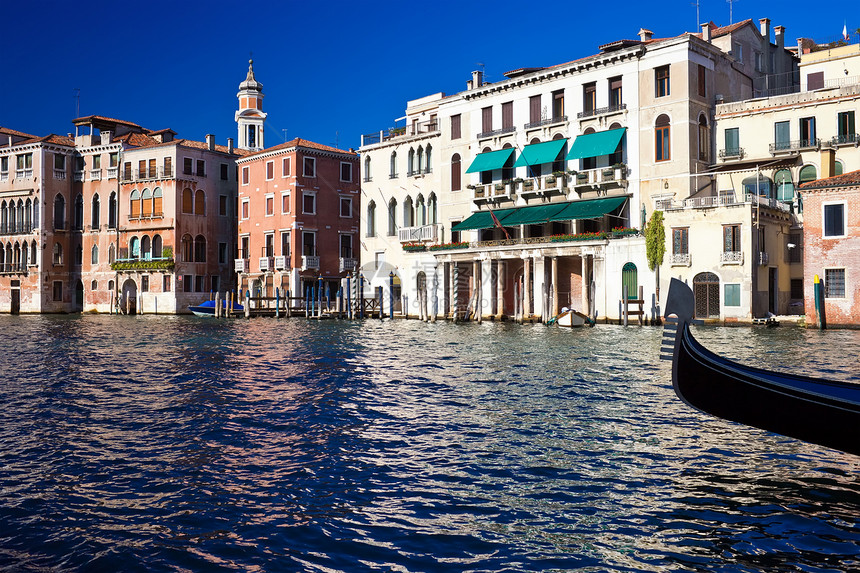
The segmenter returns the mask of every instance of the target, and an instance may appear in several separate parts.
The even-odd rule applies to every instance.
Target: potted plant
[[[577,172],[576,175],[577,183],[581,184],[586,183],[587,183],[588,179],[588,173],[584,172]]]
[[[531,179],[527,179],[523,181],[523,186],[525,191],[531,191],[534,187],[534,181]]]
[[[546,176],[546,181],[547,187],[555,186],[556,182],[556,175],[552,174]]]
[[[418,252],[426,250],[426,245],[422,243],[409,242],[402,245],[403,250],[409,252]]]

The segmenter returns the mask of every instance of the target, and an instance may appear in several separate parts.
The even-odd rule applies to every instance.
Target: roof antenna
[[[286,143],[287,141],[287,133],[288,129],[284,128],[282,128],[284,142]]]
[[[73,88],[74,93],[73,97],[75,101],[75,114],[74,119],[78,119],[80,117],[79,108],[80,92],[80,88]],[[75,136],[77,137],[79,133],[79,127],[77,124],[75,127]]]
[[[697,0],[696,1],[691,3],[691,5],[695,6],[696,10],[696,24],[694,28],[695,29],[699,27],[701,23],[700,18],[700,2],[701,1]]]
[[[726,1],[730,6],[730,20],[729,25],[733,24],[733,3],[734,3],[740,0],[726,0]]]

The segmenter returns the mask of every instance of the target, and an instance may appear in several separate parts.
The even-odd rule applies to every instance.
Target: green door
[[[624,265],[622,272],[622,295],[627,292],[627,299],[638,299],[638,287],[637,268],[635,264],[629,262]]]

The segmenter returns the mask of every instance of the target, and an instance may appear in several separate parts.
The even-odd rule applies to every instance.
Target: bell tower
[[[239,108],[235,115],[235,120],[238,126],[238,148],[249,150],[260,150],[264,148],[264,124],[267,114],[263,112],[262,102],[263,96],[262,89],[263,85],[255,79],[253,68],[253,60],[249,60],[249,67],[246,79],[240,84],[237,96],[239,100]]]

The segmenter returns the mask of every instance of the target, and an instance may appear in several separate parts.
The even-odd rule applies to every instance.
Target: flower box
[[[429,248],[430,251],[451,250],[469,248],[469,242],[455,242],[454,243],[450,243],[431,245]]]
[[[586,183],[588,180],[588,173],[577,173],[576,175],[577,183]]]
[[[602,240],[607,238],[607,233],[600,231],[602,232],[591,232],[576,234],[553,235],[549,238],[550,242],[564,242],[579,241]]]
[[[421,243],[406,243],[402,245],[403,250],[407,252],[420,252],[426,250],[426,245]]]
[[[533,190],[534,186],[534,181],[530,179],[526,180],[524,180],[523,185],[524,190],[529,191]]]

